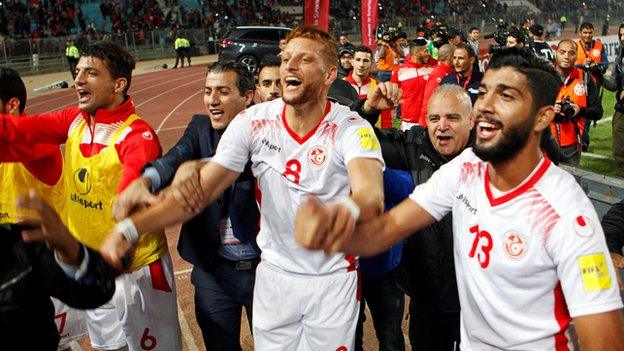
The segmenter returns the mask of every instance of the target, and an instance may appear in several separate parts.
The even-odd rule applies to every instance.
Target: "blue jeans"
[[[363,324],[365,320],[365,306],[367,303],[371,313],[380,351],[405,351],[404,338],[401,325],[404,309],[404,294],[397,284],[398,276],[398,269],[395,269],[385,274],[377,277],[369,278],[362,277],[361,286],[361,290],[362,294],[358,324],[356,331],[355,351],[363,351]]]
[[[234,262],[219,258],[215,266],[209,272],[199,267],[194,267],[191,277],[191,281],[195,287],[195,311],[197,321],[202,333],[207,350],[231,351],[240,351],[240,328],[242,308],[244,305],[250,325],[252,320],[252,309],[253,291],[255,280],[255,270],[257,263],[250,269],[244,270],[238,270]]]

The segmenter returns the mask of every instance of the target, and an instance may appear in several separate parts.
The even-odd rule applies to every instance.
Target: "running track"
[[[202,65],[187,68],[164,70],[133,76],[129,93],[134,101],[139,116],[150,124],[158,134],[164,155],[181,136],[193,114],[206,112],[203,102],[203,94],[206,66]],[[175,273],[179,316],[183,342],[183,350],[188,351],[205,350],[199,329],[196,323],[193,298],[193,288],[190,282],[191,265],[180,258],[176,248],[178,240],[179,226],[169,228],[166,232]],[[69,88],[29,98],[26,110],[27,114],[50,112],[77,104],[77,96],[73,88]],[[244,351],[253,350],[253,344],[246,318],[243,317],[241,329],[241,341]],[[377,349],[376,339],[368,316],[365,326],[365,350]],[[84,350],[91,350],[87,340],[80,343]],[[410,350],[409,346],[406,339],[406,349]]]

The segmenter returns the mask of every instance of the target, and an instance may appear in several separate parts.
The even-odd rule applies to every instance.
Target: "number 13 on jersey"
[[[490,233],[484,230],[479,230],[479,226],[475,225],[470,228],[470,233],[474,234],[474,237],[471,249],[469,253],[469,257],[474,258],[475,256],[481,267],[481,268],[485,269],[489,266],[490,258],[490,252],[493,246],[493,241]]]

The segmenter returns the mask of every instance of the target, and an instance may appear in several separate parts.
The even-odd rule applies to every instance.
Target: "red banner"
[[[329,0],[304,0],[304,25],[316,26],[325,31],[329,30]]]
[[[361,40],[362,44],[370,48],[374,51],[376,46],[376,31],[378,24],[378,0],[361,0]]]

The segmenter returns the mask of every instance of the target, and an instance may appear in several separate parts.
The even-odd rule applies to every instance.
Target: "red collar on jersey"
[[[311,137],[316,131],[329,112],[331,108],[331,104],[329,100],[326,100],[326,105],[323,117],[319,120],[317,125],[305,135],[302,137],[293,131],[289,126],[285,115],[286,105],[285,103],[282,112],[282,121],[284,125],[286,130],[291,137],[301,145]]]
[[[370,76],[366,77],[367,78],[362,79],[361,85],[358,84],[353,77],[353,72],[352,70],[346,78],[346,81],[353,85],[363,86],[367,86],[372,80]]]
[[[486,194],[491,206],[497,206],[511,200],[524,193],[532,187],[539,181],[551,164],[549,158],[544,155],[543,161],[536,172],[529,178],[524,181],[521,185],[517,187],[512,191],[503,195],[498,198],[494,198],[490,186],[489,174],[488,170],[489,164],[486,164],[485,174],[484,179],[485,190]]]

